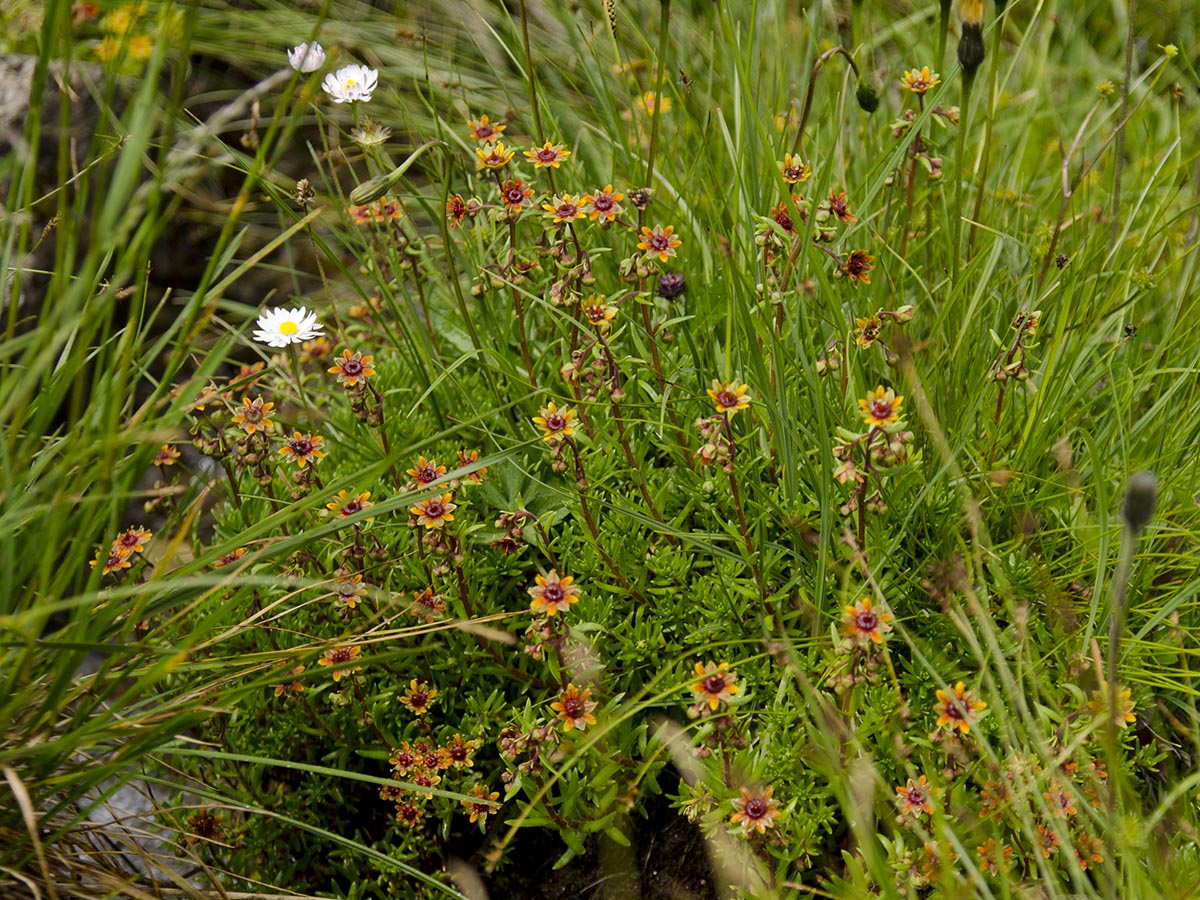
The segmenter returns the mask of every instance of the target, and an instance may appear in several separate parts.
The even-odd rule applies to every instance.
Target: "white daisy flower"
[[[322,333],[323,326],[318,322],[316,314],[310,312],[304,307],[289,309],[277,307],[259,316],[256,323],[258,327],[251,335],[257,340],[275,348],[280,348],[316,338]]]
[[[340,68],[335,72],[327,74],[322,85],[325,91],[335,103],[359,101],[365,102],[370,100],[377,85],[378,74],[376,70],[357,64],[353,64]]]
[[[310,44],[303,42],[294,48],[288,51],[288,57],[291,67],[295,70],[302,73],[310,73],[319,69],[324,65],[326,58],[326,53],[319,43],[315,42]]]

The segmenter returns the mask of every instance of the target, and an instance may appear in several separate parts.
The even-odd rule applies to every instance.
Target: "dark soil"
[[[626,832],[632,845],[627,848],[602,835],[590,841],[587,852],[556,871],[553,867],[565,848],[560,837],[550,829],[528,829],[521,831],[502,869],[484,878],[491,900],[675,900],[717,900],[729,895],[718,891],[701,831],[671,807],[663,797],[648,799],[646,817],[631,816]]]

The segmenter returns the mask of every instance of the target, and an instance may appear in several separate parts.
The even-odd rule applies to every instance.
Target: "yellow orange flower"
[[[790,153],[786,153],[782,166],[782,176],[786,183],[793,185],[807,181],[812,175],[811,165]]]
[[[482,168],[492,170],[500,169],[507,165],[515,153],[514,149],[507,148],[502,142],[488,144],[476,150],[477,165]]]
[[[278,452],[297,464],[299,468],[304,469],[310,462],[314,463],[325,455],[321,448],[324,438],[318,435],[304,434],[298,431],[294,431],[293,435]]]
[[[584,196],[585,209],[591,221],[612,222],[621,210],[620,203],[624,198],[624,194],[613,190],[613,186],[609,184],[602,189]]]
[[[874,610],[871,599],[866,598],[844,608],[841,634],[864,646],[868,643],[882,644],[885,634],[891,630],[890,621],[892,617],[886,612]]]
[[[541,411],[541,415],[533,418],[534,424],[543,431],[543,440],[549,443],[556,443],[574,434],[573,421],[576,414],[574,409],[567,407],[560,411],[557,408],[555,403],[551,401]]]
[[[490,121],[488,115],[482,115],[478,121],[468,121],[468,126],[474,139],[481,142],[490,142],[499,137],[507,128],[506,124]]]
[[[343,647],[331,648],[325,651],[324,655],[316,661],[322,666],[333,666],[332,677],[335,682],[352,673],[361,671],[361,666],[349,664],[359,659],[361,655],[361,648],[356,646]]]
[[[924,814],[932,814],[934,809],[932,801],[933,789],[927,782],[926,776],[922,774],[917,780],[909,778],[905,786],[896,786],[895,790],[902,818],[917,818]]]
[[[325,505],[327,509],[342,518],[351,516],[373,505],[369,500],[371,492],[363,492],[354,497],[350,497],[348,491],[344,489],[339,491],[337,497]]]
[[[708,389],[707,393],[713,401],[718,413],[733,415],[737,412],[748,408],[752,399],[748,395],[748,386],[740,383],[737,379],[727,382],[721,382],[715,379],[712,383],[712,388]]]
[[[425,714],[438,694],[436,687],[431,687],[426,683],[412,679],[404,694],[399,697],[399,702],[407,708],[415,715],[419,716]]]
[[[873,426],[886,426],[899,420],[899,411],[904,399],[903,395],[898,397],[890,387],[886,390],[880,385],[875,390],[869,393],[865,399],[859,399],[860,414],[866,424]]]
[[[671,257],[676,256],[676,249],[683,244],[681,240],[673,236],[674,226],[656,226],[652,229],[644,226],[641,229],[641,239],[637,245],[638,249],[646,251],[648,256],[657,256],[660,262],[665,262]]]
[[[937,727],[949,726],[950,731],[956,728],[963,734],[968,733],[977,713],[986,708],[986,703],[977,699],[971,691],[965,689],[964,685],[961,681],[956,684],[951,692],[940,690],[936,691],[937,703],[934,708],[938,715]]]
[[[590,694],[590,688],[579,689],[572,682],[563,693],[558,701],[551,704],[551,709],[558,713],[559,717],[562,721],[564,731],[569,731],[573,729],[584,731],[588,725],[594,725],[597,719],[590,713],[596,706],[595,702],[589,700]]]
[[[376,374],[372,364],[374,356],[362,354],[345,349],[341,359],[336,359],[334,365],[328,369],[329,373],[337,375],[337,381],[349,387],[355,387],[360,381],[364,382]]]
[[[711,711],[715,711],[723,703],[728,703],[740,689],[736,683],[738,674],[731,670],[727,662],[716,663],[712,662],[704,663],[696,662],[693,669],[697,679],[691,686],[691,690],[700,697],[702,703],[706,703]]]
[[[439,496],[427,498],[409,507],[410,514],[414,516],[418,525],[422,525],[427,529],[434,529],[441,528],[454,519],[453,512],[458,506],[452,502],[452,494],[446,493]]]
[[[578,602],[580,590],[572,576],[559,576],[556,570],[552,569],[548,574],[535,576],[536,586],[527,590],[532,598],[530,608],[535,613],[544,613],[551,618],[560,612],[567,612],[572,604]]]
[[[585,204],[585,198],[574,198],[569,194],[554,196],[550,202],[543,203],[542,207],[555,224],[566,222],[576,219],[587,217],[587,213],[584,208]]]
[[[905,71],[901,81],[901,86],[914,94],[923,95],[941,82],[938,73],[932,72],[928,66],[924,66],[920,70],[916,69]]]
[[[563,145],[553,145],[547,140],[541,148],[536,147],[529,151],[524,151],[523,155],[532,162],[536,168],[545,168],[550,167],[558,169],[561,163],[567,159],[571,154]]]
[[[744,787],[740,789],[741,797],[732,801],[735,812],[730,816],[730,822],[735,825],[741,825],[743,834],[748,834],[753,831],[763,834],[775,825],[775,820],[780,814],[777,801],[773,799],[773,787],[768,787],[756,793]]]
[[[273,429],[272,413],[274,402],[264,402],[261,396],[252,401],[247,397],[243,397],[243,405],[232,417],[233,423],[242,425],[248,434],[254,434],[259,431],[267,432]]]

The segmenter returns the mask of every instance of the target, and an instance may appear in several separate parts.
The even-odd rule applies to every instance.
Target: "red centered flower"
[[[717,412],[721,414],[728,413],[731,417],[738,411],[748,408],[752,399],[747,395],[748,386],[740,383],[737,379],[727,382],[720,382],[714,378],[711,389],[706,392],[714,402]]]
[[[857,217],[850,213],[848,206],[847,197],[846,193],[842,192],[831,191],[828,201],[829,207],[832,214],[836,217],[844,224],[850,224],[857,221]]]
[[[950,693],[940,690],[936,691],[937,703],[934,711],[938,713],[937,727],[949,726],[949,730],[957,729],[963,734],[968,733],[976,713],[986,708],[986,703],[977,699],[972,692],[965,689],[964,684],[960,680]]]
[[[412,477],[414,487],[426,487],[440,480],[447,470],[444,465],[438,465],[434,460],[428,460],[423,456],[419,456],[418,460],[414,467],[405,471]]]
[[[417,523],[429,529],[443,528],[446,523],[454,519],[453,512],[458,506],[452,502],[452,494],[446,493],[438,497],[430,497],[410,507],[409,512],[417,519]]]
[[[882,644],[884,635],[891,630],[890,621],[892,616],[886,612],[874,610],[871,599],[867,598],[845,607],[841,632],[845,636],[864,646],[869,643]]]
[[[371,496],[371,491],[364,491],[356,497],[351,497],[348,491],[341,490],[336,497],[325,504],[325,508],[331,512],[336,513],[343,520],[376,504],[370,502]]]
[[[589,700],[590,694],[590,688],[578,689],[572,682],[561,695],[559,700],[551,704],[551,709],[557,712],[563,723],[563,731],[569,731],[575,729],[582,731],[586,730],[586,726],[595,724],[597,719],[590,713],[596,706],[595,702]]]
[[[299,665],[294,667],[283,676],[294,680],[289,681],[286,680],[276,685],[274,689],[274,696],[279,697],[288,692],[297,693],[303,692],[304,688],[302,683],[293,678],[301,674],[305,671],[305,665]],[[284,668],[290,664],[284,660],[280,660],[277,665]]]
[[[869,393],[865,399],[859,399],[860,414],[866,424],[873,426],[882,427],[898,421],[900,408],[905,397],[895,395],[894,390],[890,388],[886,390],[880,385],[875,390]]]
[[[252,401],[247,397],[243,397],[243,405],[232,418],[233,423],[242,425],[248,434],[253,434],[260,430],[264,432],[272,430],[273,424],[271,417],[275,405],[271,402],[264,402],[261,396]]]
[[[694,666],[694,672],[698,679],[691,686],[691,690],[700,697],[702,703],[707,703],[710,710],[716,711],[721,703],[728,703],[740,689],[736,683],[737,673],[729,669],[729,663],[723,662],[719,664],[712,662],[705,664],[698,662]]]
[[[371,355],[364,356],[357,352],[352,353],[347,349],[343,351],[342,359],[336,359],[334,366],[328,369],[329,373],[336,374],[338,382],[349,387],[355,387],[360,381],[364,382],[375,375],[375,371],[372,365],[373,359]]]
[[[459,469],[473,464],[480,458],[480,450],[477,449],[469,450],[464,449],[457,451]],[[463,481],[469,481],[476,484],[483,482],[482,476],[488,472],[487,467],[480,467],[470,474],[465,476]]]
[[[578,601],[580,588],[573,584],[573,576],[560,577],[553,568],[547,576],[535,575],[536,586],[527,590],[532,598],[530,609],[536,613],[544,612],[549,618],[560,612],[567,612],[572,604]]]
[[[223,568],[241,559],[247,552],[244,547],[239,547],[234,550],[224,554],[216,561],[212,565],[213,570]]]
[[[508,125],[501,123],[492,123],[487,115],[482,115],[478,121],[468,121],[468,126],[474,139],[481,142],[489,142],[499,137],[506,129]]]
[[[683,242],[673,236],[674,228],[672,224],[665,227],[656,225],[653,229],[643,226],[641,230],[641,239],[637,245],[638,249],[646,251],[648,256],[657,255],[660,262],[665,262],[671,257],[676,256],[676,250]]]
[[[425,617],[427,624],[431,624],[443,615],[447,608],[444,600],[440,594],[436,593],[430,587],[422,591],[413,593],[413,604],[409,609],[409,614],[418,617]]]
[[[348,674],[361,671],[361,666],[349,665],[361,657],[361,648],[354,646],[347,647],[336,647],[328,649],[318,661],[318,665],[335,667],[331,674],[335,683]]]
[[[575,434],[572,423],[575,416],[575,410],[569,407],[559,411],[553,401],[541,410],[541,415],[533,418],[533,422],[543,431],[543,439],[548,443],[556,443]]]
[[[932,802],[933,789],[927,784],[926,776],[922,774],[916,781],[910,778],[905,786],[896,786],[895,790],[900,810],[901,816],[905,818],[912,817],[916,818],[923,814],[932,814],[934,808]]]
[[[552,218],[555,224],[570,221],[575,219],[584,218],[587,214],[584,208],[584,202],[586,198],[574,198],[569,194],[563,194],[555,197],[549,202],[542,205],[547,215]]]
[[[529,151],[524,151],[523,155],[534,163],[535,168],[543,168],[550,167],[558,169],[561,162],[565,160],[571,155],[570,151],[566,150],[564,145],[553,145],[548,141],[540,148],[534,148]]]
[[[133,526],[120,534],[112,543],[111,547],[112,551],[126,557],[143,552],[145,545],[153,536],[151,532],[139,526]]]
[[[805,182],[810,178],[812,173],[810,165],[791,153],[786,153],[782,168],[782,175],[785,182],[792,185]]]
[[[613,191],[613,186],[610,184],[592,194],[584,195],[585,208],[591,221],[612,222],[621,210],[620,201],[624,199],[623,193]]]
[[[396,805],[396,821],[410,828],[414,828],[420,823],[424,816],[424,809],[413,802],[403,802]]]
[[[321,448],[324,438],[318,435],[304,434],[295,430],[293,435],[279,451],[280,454],[286,456],[289,461],[294,461],[303,470],[310,462],[314,463],[325,455]]]
[[[744,787],[740,789],[741,797],[732,801],[735,812],[730,816],[730,822],[735,825],[740,824],[745,835],[753,831],[763,834],[774,825],[774,821],[780,814],[777,802],[773,798],[773,788],[769,787],[757,793]]]
[[[368,590],[362,583],[362,574],[357,574],[351,577],[337,577],[336,590],[338,603],[352,609],[357,607],[359,599],[367,596]]]
[[[419,683],[416,679],[412,679],[408,688],[403,695],[398,698],[400,703],[406,707],[415,715],[419,716],[426,713],[438,693],[437,689],[423,682]],[[436,756],[433,763],[436,767]]]
[[[505,181],[501,188],[501,198],[505,207],[512,211],[520,211],[530,205],[530,199],[534,193],[534,189],[521,180],[517,179]]]
[[[864,349],[869,348],[879,337],[883,325],[878,315],[872,315],[865,318],[856,318],[855,342]]]
[[[445,769],[452,767],[459,769],[466,767],[473,767],[473,752],[478,746],[478,742],[464,739],[461,734],[456,734],[447,746],[438,748],[438,764],[440,768]]]
[[[163,444],[160,449],[153,458],[153,464],[160,467],[165,467],[174,465],[181,455],[180,451],[170,444]]]
[[[862,250],[854,250],[839,267],[841,272],[853,283],[860,281],[864,284],[870,284],[868,273],[874,269],[873,262],[874,258]]]
[[[486,822],[487,816],[496,809],[499,792],[490,792],[478,783],[473,783],[472,788],[472,799],[466,799],[459,801],[470,814],[470,822]]]
[[[405,740],[399,749],[394,749],[388,763],[392,765],[394,774],[402,777],[407,775],[410,770],[415,770],[421,767],[420,754],[421,745],[419,744],[415,747]]]
[[[461,226],[468,212],[467,204],[461,196],[457,194],[451,194],[447,201],[446,206],[447,217],[451,228],[456,228]]]
[[[515,153],[515,150],[506,148],[502,141],[495,144],[488,144],[476,150],[477,164],[482,168],[493,170],[502,168],[507,165]]]
[[[102,574],[109,574],[120,569],[127,569],[131,567],[131,563],[127,555],[124,555],[116,551],[112,551],[104,558],[102,570]],[[96,559],[89,562],[89,565],[93,568],[101,563],[101,557],[98,555]]]

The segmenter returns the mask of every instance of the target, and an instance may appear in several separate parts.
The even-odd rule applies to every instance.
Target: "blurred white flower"
[[[259,316],[256,323],[258,327],[252,335],[255,339],[275,348],[280,348],[316,338],[321,334],[323,326],[318,322],[316,314],[310,312],[304,307],[289,309],[277,307]]]
[[[303,42],[294,48],[288,51],[288,57],[291,67],[295,70],[302,73],[310,73],[319,69],[324,65],[326,58],[325,51],[317,41],[310,44]]]
[[[335,72],[327,74],[322,85],[325,91],[335,103],[359,101],[365,102],[370,100],[377,85],[378,74],[376,70],[357,64],[353,64],[340,68]]]

